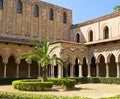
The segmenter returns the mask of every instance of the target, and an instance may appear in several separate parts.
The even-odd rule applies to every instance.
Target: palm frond
[[[48,55],[50,55],[55,49],[60,48],[60,46],[56,46],[54,47],[49,51]]]

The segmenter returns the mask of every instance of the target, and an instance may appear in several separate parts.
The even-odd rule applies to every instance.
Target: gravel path
[[[77,87],[73,90],[67,91],[63,90],[59,90],[61,89],[54,91],[56,90],[50,91],[46,91],[40,92],[42,91],[37,92],[27,91],[28,92],[24,91],[20,91],[15,89],[13,89],[11,85],[4,85],[0,86],[0,91],[11,92],[15,92],[26,93],[41,94],[51,94],[55,95],[70,96],[78,96],[85,97],[98,98],[105,97],[109,97],[113,96],[118,95],[120,94],[120,85],[110,84],[80,84],[75,86]]]

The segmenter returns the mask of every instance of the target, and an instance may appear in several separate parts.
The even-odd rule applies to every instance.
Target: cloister
[[[66,77],[120,77],[120,55],[119,50],[111,52],[105,52],[105,51],[97,53],[94,53],[94,55],[89,55],[89,51],[88,47],[82,44],[69,42],[60,41],[62,42],[57,43],[61,45],[61,49],[56,50],[53,54],[54,54],[59,56],[67,62],[67,67],[61,66],[60,67],[58,63],[56,66],[51,66],[50,64],[47,68],[47,73],[48,77],[59,77],[57,78]],[[3,78],[33,78],[40,77],[42,76],[41,72],[42,68],[34,61],[27,62],[23,59],[18,61],[18,57],[20,56],[22,50],[21,51],[19,50],[20,53],[15,55],[15,52],[18,53],[15,49],[14,54],[10,53],[6,55],[3,55],[11,51],[6,52],[6,53],[2,51],[3,49],[0,51],[4,53],[0,53],[0,77]],[[14,46],[18,46],[19,48],[19,49],[23,49],[24,46],[19,46],[14,44]],[[26,53],[27,49],[28,49],[32,51],[33,48],[29,47],[25,50]],[[57,50],[61,50],[60,54],[59,51]],[[7,45],[10,47],[10,44]],[[6,44],[5,46],[7,46]],[[54,47],[54,44],[53,45]]]

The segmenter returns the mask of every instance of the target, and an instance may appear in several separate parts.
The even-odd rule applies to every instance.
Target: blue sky
[[[120,0],[40,0],[43,1],[48,2],[54,4],[67,8],[71,9],[73,12],[73,24],[79,23],[92,19],[105,15],[109,14],[113,12],[115,6],[120,4]]]

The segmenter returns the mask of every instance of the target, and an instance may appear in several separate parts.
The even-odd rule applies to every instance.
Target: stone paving
[[[26,91],[28,92],[24,91],[20,91],[13,88],[12,87],[11,85],[4,85],[0,86],[0,91],[11,92],[15,92],[26,93],[41,94],[51,94],[55,95],[70,96],[76,96],[85,97],[98,98],[105,97],[109,97],[113,96],[118,95],[120,94],[120,85],[110,84],[78,84],[80,85],[76,85],[74,90],[68,90],[70,91],[66,90],[60,89],[49,91],[42,91],[44,92],[40,91],[38,92]]]

